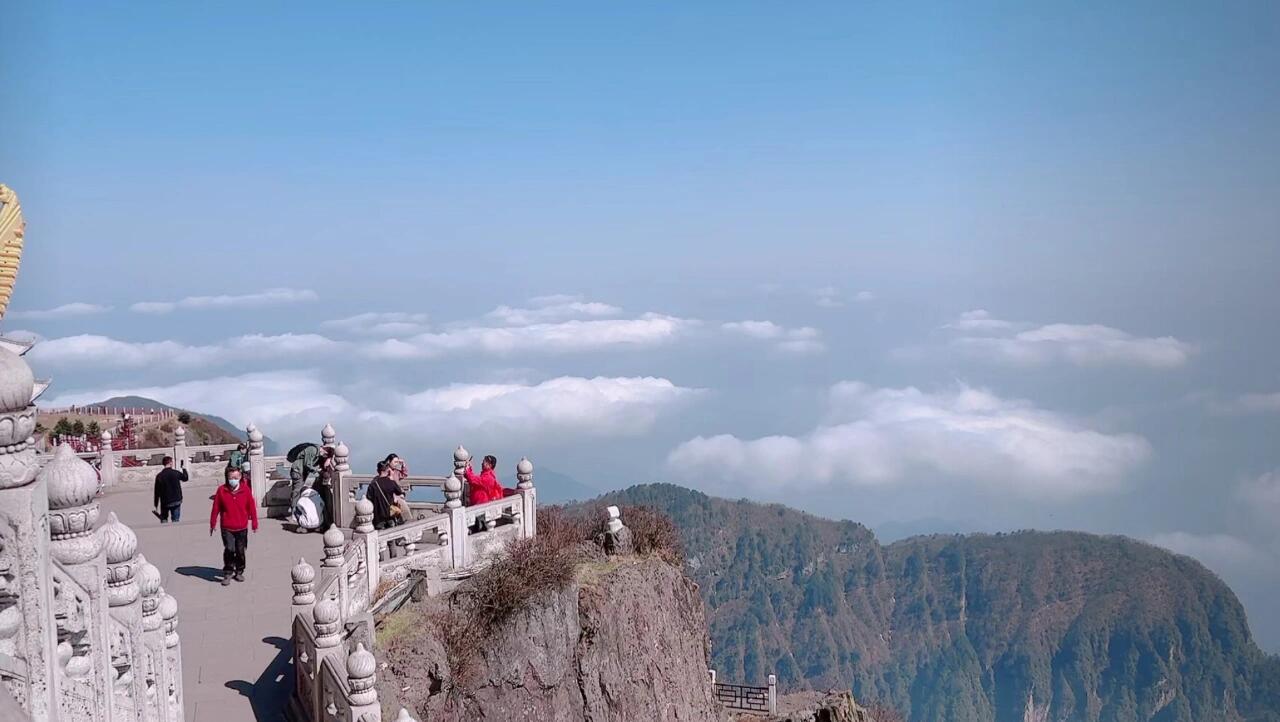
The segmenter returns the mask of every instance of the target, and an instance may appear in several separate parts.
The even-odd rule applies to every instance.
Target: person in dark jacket
[[[179,522],[183,496],[181,484],[190,480],[184,462],[182,471],[174,470],[173,465],[174,460],[172,456],[164,456],[162,462],[164,468],[155,476],[154,497],[154,506],[160,518],[161,523],[167,523],[171,518],[174,523]]]
[[[377,463],[378,474],[372,481],[366,491],[366,496],[373,505],[373,524],[376,529],[385,529],[403,521],[403,516],[397,518],[392,516],[392,507],[398,507],[403,509],[402,500],[404,492],[392,476],[391,464],[385,460]]]
[[[220,583],[225,587],[233,579],[243,583],[250,523],[255,534],[258,529],[257,505],[249,488],[241,482],[239,469],[228,469],[226,473],[226,482],[216,490],[213,499],[210,520],[210,533],[211,537],[220,523],[223,548],[223,576]]]

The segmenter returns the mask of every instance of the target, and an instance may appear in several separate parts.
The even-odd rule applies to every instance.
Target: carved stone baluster
[[[366,650],[363,643],[358,643],[355,651],[347,656],[346,667],[350,696],[352,719],[360,719],[362,714],[375,713],[379,708],[375,674],[376,670],[376,661],[372,653]]]
[[[449,514],[449,530],[451,566],[456,569],[467,567],[468,561],[468,535],[465,509],[462,508],[462,492],[466,468],[471,459],[470,453],[460,444],[453,454],[454,474],[445,481],[444,491],[446,498],[446,508]]]
[[[517,465],[517,490],[521,497],[520,522],[522,526],[522,537],[530,538],[536,535],[536,490],[533,484],[533,464],[526,458],[522,458]]]
[[[113,638],[112,661],[115,672],[113,699],[115,719],[141,719],[146,703],[146,679],[141,663],[145,652],[140,586],[136,577],[138,569],[137,537],[129,527],[120,522],[114,512],[109,515],[107,524],[100,530],[107,562],[107,592],[111,616],[123,627],[123,638]]]

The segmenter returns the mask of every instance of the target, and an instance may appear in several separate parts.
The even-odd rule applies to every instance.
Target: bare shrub
[[[684,556],[678,528],[668,516],[650,507],[644,506],[628,506],[620,510],[623,522],[631,531],[635,553],[645,555],[655,555],[676,566],[683,565]]]

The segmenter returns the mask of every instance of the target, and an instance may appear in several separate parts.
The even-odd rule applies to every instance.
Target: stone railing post
[[[522,537],[529,538],[536,536],[536,490],[533,484],[533,464],[526,458],[522,458],[517,465],[517,489],[522,498],[521,518],[522,522]]]
[[[260,508],[264,505],[265,497],[268,491],[269,483],[264,450],[264,436],[255,424],[250,423],[246,428],[246,435],[250,468],[251,487],[256,505]]]
[[[465,470],[471,458],[469,452],[460,445],[453,454],[454,472],[445,482],[444,491],[446,498],[446,508],[450,516],[449,529],[452,568],[458,569],[466,567],[468,563],[467,555],[468,533],[465,510],[462,505],[462,490],[465,477]]]
[[[333,495],[334,509],[331,516],[339,526],[348,527],[353,523],[353,511],[351,501],[351,493],[347,488],[352,470],[349,465],[349,449],[344,442],[338,442],[334,447],[334,465],[330,482]]]
[[[144,703],[155,714],[148,714],[146,720],[168,720],[173,717],[168,706],[168,695],[163,692],[169,689],[168,672],[165,665],[165,634],[159,609],[161,601],[161,575],[158,569],[139,554],[138,561],[138,578],[141,601],[143,638],[145,663],[140,670],[152,690]]]
[[[37,409],[30,401],[34,391],[34,379],[30,369],[19,355],[0,347],[0,373],[8,390],[0,396],[0,491],[0,516],[7,517],[6,533],[0,536],[0,565],[8,578],[6,591],[12,605],[0,617],[0,649],[25,671],[25,679],[8,680],[9,688],[26,701],[25,711],[33,720],[57,718],[58,682],[56,655],[55,612],[53,601],[53,582],[50,576],[51,541],[46,531],[46,481],[37,477],[35,442],[32,436],[36,425]]]
[[[714,687],[716,683],[717,674],[715,669],[709,669],[708,671],[710,680],[710,684]]]
[[[315,683],[311,685],[311,700],[302,700],[309,719],[319,720],[326,719],[323,699],[324,685],[320,683],[324,663],[327,658],[335,658],[337,671],[345,669],[345,651],[342,646],[342,632],[341,611],[339,603],[332,599],[322,599],[312,608],[312,627],[315,633],[315,657],[312,668],[315,672]]]
[[[320,572],[322,589],[330,579],[343,574],[342,566],[344,561],[343,555],[345,544],[345,535],[337,525],[331,527],[323,534],[324,552],[325,557],[322,562]],[[338,599],[343,610],[347,609],[347,595],[346,580],[339,578],[336,582],[338,594]]]
[[[355,540],[364,545],[367,571],[366,577],[368,582],[368,596],[370,607],[377,601],[375,596],[380,576],[380,569],[378,533],[373,526],[373,503],[367,496],[356,501],[354,505],[354,527],[353,531]]]
[[[633,549],[632,535],[630,531],[624,524],[621,518],[619,507],[615,506],[608,506],[606,510],[608,520],[606,524],[606,530],[604,534],[603,545],[607,554],[613,555],[630,553]]]
[[[174,431],[174,445],[173,449],[174,469],[182,469],[189,465],[190,459],[190,455],[186,440],[186,435],[187,431],[184,425],[179,424]]]
[[[126,639],[112,639],[110,653],[113,666],[118,662],[129,665],[130,671],[127,677],[114,680],[112,699],[114,719],[128,720],[141,718],[146,701],[146,682],[141,661],[146,649],[142,624],[141,592],[137,579],[139,560],[137,553],[138,541],[134,531],[119,521],[113,511],[99,533],[103,540],[107,564],[107,593],[110,616],[126,629]]]
[[[346,665],[348,688],[351,707],[351,718],[357,720],[376,719],[381,715],[376,684],[376,661],[372,653],[367,650],[362,643],[358,643],[356,649],[347,656]]]
[[[161,589],[159,609],[164,633],[164,665],[167,684],[162,692],[166,697],[166,702],[173,720],[182,719],[184,704],[181,651],[179,634],[177,630],[178,620],[178,605],[176,599]]]
[[[314,583],[316,576],[316,570],[301,557],[298,563],[291,570],[291,578],[293,594],[291,606],[290,624],[292,629],[293,619],[299,616],[309,619],[316,601],[314,593]]]
[[[87,594],[73,610],[57,620],[59,668],[56,672],[62,689],[63,717],[74,717],[76,706],[87,704],[92,709],[109,709],[112,671],[109,656],[109,621],[107,590],[107,562],[103,550],[103,538],[94,527],[100,513],[98,498],[98,474],[67,445],[60,445],[49,463],[41,470],[39,480],[44,482],[48,500],[48,514],[51,555]],[[75,647],[65,640],[77,635],[80,641]],[[64,594],[75,595],[75,591],[64,589]]]
[[[103,488],[111,488],[117,483],[120,454],[114,450],[112,434],[107,430],[102,430],[100,437],[101,446],[99,456],[99,466],[100,482]]]
[[[770,674],[768,677],[768,705],[770,714],[777,714],[777,684],[776,675]]]
[[[393,722],[417,722],[411,715],[406,708],[402,707]]]
[[[336,432],[334,428],[331,424],[327,423],[321,430],[321,445],[334,445],[336,442]]]

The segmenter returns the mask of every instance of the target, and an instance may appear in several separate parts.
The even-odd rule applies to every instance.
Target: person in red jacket
[[[469,463],[464,473],[470,487],[470,505],[476,505],[501,499],[508,494],[498,481],[495,470],[497,459],[492,455],[488,455],[483,458],[481,472],[476,475]]]
[[[257,510],[252,492],[246,484],[241,484],[241,471],[233,468],[226,471],[226,482],[216,490],[213,499],[210,521],[210,533],[211,537],[220,522],[223,547],[223,575],[220,583],[226,587],[232,579],[243,583],[246,564],[246,553],[250,523],[255,534],[259,528]]]

